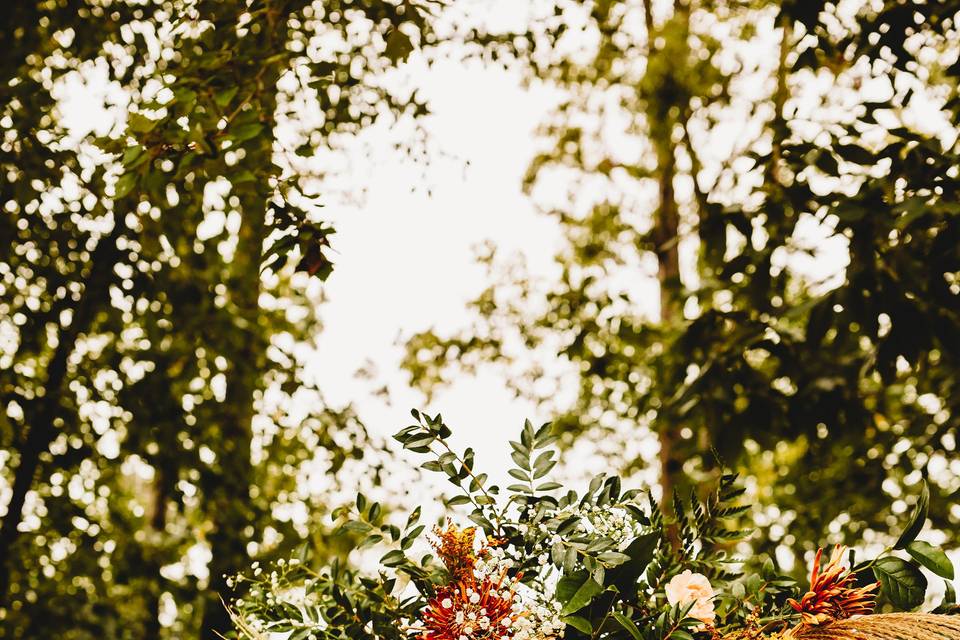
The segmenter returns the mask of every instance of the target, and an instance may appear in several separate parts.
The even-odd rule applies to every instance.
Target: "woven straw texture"
[[[960,640],[960,616],[912,613],[869,615],[822,625],[802,625],[790,631],[789,635],[796,640]]]

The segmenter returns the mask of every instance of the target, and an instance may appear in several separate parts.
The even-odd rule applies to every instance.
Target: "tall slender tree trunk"
[[[653,95],[647,97],[647,118],[651,142],[657,157],[658,185],[658,205],[651,234],[658,263],[658,280],[660,292],[660,325],[667,329],[682,319],[683,300],[679,261],[679,210],[673,183],[677,174],[675,145],[673,139],[673,132],[678,123],[676,113],[685,114],[688,104],[676,104],[677,99],[683,99],[685,93],[674,90],[676,84],[671,76],[663,76],[659,79],[665,86],[655,87]],[[682,459],[679,455],[680,426],[665,420],[656,425],[660,447],[658,458],[660,470],[661,506],[667,512],[672,511],[672,497],[682,471]],[[658,30],[653,21],[653,14],[648,0],[643,7],[648,34],[648,56],[651,60],[657,57],[676,56],[675,46],[656,47]],[[683,1],[675,5],[675,19],[688,20],[688,8]],[[676,65],[678,73],[682,73],[682,60],[672,60],[670,66]],[[665,33],[664,37],[677,38],[677,34]],[[664,60],[657,60],[658,66],[664,64]]]
[[[662,148],[659,165],[660,177],[659,193],[660,203],[657,213],[655,240],[657,246],[658,278],[660,289],[660,322],[663,327],[669,327],[682,318],[682,305],[680,293],[679,248],[679,217],[673,186],[676,170],[673,146],[661,140]],[[658,427],[660,449],[659,454],[661,497],[661,504],[667,510],[671,509],[672,495],[678,483],[677,478],[682,472],[682,460],[678,457],[679,425],[663,422]]]
[[[242,220],[227,282],[230,300],[227,310],[232,316],[234,338],[239,346],[227,372],[227,390],[218,427],[221,441],[215,468],[206,485],[207,507],[213,526],[209,541],[212,553],[201,636],[205,640],[217,640],[232,628],[229,613],[222,602],[232,596],[225,578],[248,565],[247,544],[253,539],[259,524],[259,514],[249,491],[254,471],[251,459],[252,425],[266,364],[267,337],[259,325],[263,321],[260,308],[262,247],[267,235],[265,217],[272,191],[269,178],[275,174],[273,139],[276,104],[276,85],[283,70],[281,62],[275,61],[253,69],[237,79],[241,87],[239,95],[250,94],[250,106],[259,113],[264,134],[245,143],[246,156],[237,170],[249,169],[258,179],[235,184],[231,193],[239,198]],[[289,3],[283,11],[267,13],[256,41],[247,44],[262,51],[264,60],[285,49],[287,13],[298,3]]]
[[[259,188],[241,195],[244,216],[233,266],[236,271],[230,287],[236,337],[243,341],[227,373],[227,392],[223,405],[219,427],[221,442],[217,455],[215,472],[209,476],[205,489],[207,493],[206,511],[210,514],[213,527],[209,540],[213,557],[209,565],[209,584],[204,612],[202,638],[213,640],[230,630],[230,619],[221,599],[230,599],[225,577],[243,568],[249,557],[246,546],[257,526],[255,509],[251,502],[250,485],[253,475],[251,458],[252,422],[255,411],[255,397],[260,389],[266,347],[258,330],[260,282],[259,264],[264,233],[264,208],[267,194]],[[247,156],[250,160],[269,163],[272,149],[258,149]],[[270,148],[271,135],[261,145]]]

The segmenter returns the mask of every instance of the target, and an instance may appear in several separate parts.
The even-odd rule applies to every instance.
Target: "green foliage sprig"
[[[702,486],[685,499],[674,494],[671,513],[664,513],[649,491],[623,488],[620,477],[599,475],[580,493],[548,478],[557,461],[550,424],[535,428],[528,420],[510,446],[514,466],[507,472],[516,482],[502,489],[476,468],[474,451],[457,452],[448,441],[453,432],[440,417],[412,411],[415,422],[393,436],[409,451],[426,456],[421,468],[443,475],[457,490],[442,503],[446,513],[431,542],[441,562],[418,543],[427,531],[417,506],[399,527],[380,505],[360,493],[354,503],[334,511],[338,535],[357,536],[357,549],[381,549],[375,571],[361,572],[336,562],[326,567],[308,567],[305,553],[267,574],[255,566],[253,575],[238,578],[250,585],[249,594],[231,604],[241,636],[255,638],[263,631],[293,632],[292,638],[409,638],[471,640],[507,637],[517,640],[543,640],[556,637],[571,640],[703,640],[736,631],[758,634],[800,623],[831,608],[833,595],[814,594],[819,607],[796,603],[804,591],[768,557],[746,561],[731,554],[749,534],[743,488],[735,474],[723,472],[712,487]],[[838,574],[844,585],[877,577],[885,606],[912,611],[922,602],[926,584],[920,565],[948,579],[954,571],[943,551],[916,539],[924,524],[929,499],[925,488],[898,541],[871,561],[855,564]],[[478,603],[482,581],[513,582],[514,610],[531,619],[529,628],[492,635],[446,615],[471,593]],[[468,508],[466,517],[476,528],[462,529],[451,523],[457,506]],[[697,596],[683,596],[690,588],[707,589]],[[451,565],[450,555],[458,553],[465,563]],[[464,546],[443,547],[451,539]],[[894,554],[903,550],[910,560]]]

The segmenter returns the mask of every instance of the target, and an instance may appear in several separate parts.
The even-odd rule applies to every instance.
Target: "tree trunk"
[[[257,522],[250,495],[250,484],[253,473],[251,460],[252,422],[255,411],[255,395],[260,390],[265,348],[261,335],[258,331],[260,282],[259,265],[264,232],[263,210],[266,199],[265,194],[258,200],[250,194],[241,197],[244,215],[234,265],[237,274],[230,286],[235,316],[235,329],[243,345],[228,369],[227,390],[219,426],[221,445],[217,453],[216,469],[209,477],[204,488],[207,496],[206,508],[213,525],[209,541],[212,557],[209,567],[209,584],[204,612],[202,637],[211,640],[218,639],[231,628],[229,615],[221,600],[228,601],[230,596],[225,577],[244,568],[248,562],[247,543]],[[247,158],[269,162],[270,153],[260,150],[248,154]],[[265,144],[269,148],[270,136]]]
[[[249,103],[259,112],[264,134],[243,144],[247,154],[237,172],[247,167],[258,179],[235,184],[231,192],[239,198],[242,221],[238,234],[238,243],[227,280],[230,303],[225,311],[231,314],[234,334],[230,344],[235,345],[227,375],[227,389],[218,427],[221,446],[217,452],[217,460],[204,488],[207,510],[213,525],[209,540],[212,554],[201,636],[205,640],[218,640],[233,627],[225,603],[232,595],[225,579],[244,568],[250,563],[246,545],[253,539],[259,523],[257,508],[250,495],[253,467],[251,459],[252,429],[256,398],[262,387],[267,345],[260,309],[262,247],[267,235],[266,214],[272,192],[269,179],[275,172],[272,130],[275,126],[276,84],[282,71],[281,65],[275,62],[249,71],[248,76],[239,78],[240,93],[255,96]],[[270,57],[279,48],[282,52],[286,36],[286,14],[269,14],[256,44],[249,43],[263,52],[262,59]]]
[[[658,79],[664,85],[653,88],[654,94],[647,97],[647,116],[651,142],[657,155],[658,187],[658,205],[651,234],[658,263],[658,280],[660,291],[660,325],[667,330],[682,319],[683,298],[679,264],[679,210],[675,195],[676,161],[673,131],[677,123],[675,113],[685,113],[688,104],[678,104],[685,96],[684,91],[678,91],[671,75],[664,75]],[[661,508],[667,513],[672,512],[672,497],[682,471],[682,458],[677,450],[680,440],[680,426],[663,420],[658,426],[657,430],[660,447],[658,458],[660,468]],[[658,30],[652,22],[652,14],[647,3],[645,14],[649,39],[648,54],[649,59],[676,55],[676,43],[658,49],[654,44]],[[688,7],[682,2],[675,6],[675,19],[688,20]],[[682,72],[682,60],[676,60],[669,63],[678,66],[678,73]],[[683,37],[665,31],[664,37]],[[663,65],[665,61],[659,60],[656,65]]]
[[[659,192],[660,204],[657,214],[655,240],[657,245],[658,277],[660,288],[660,319],[662,327],[669,327],[682,318],[682,305],[680,291],[679,250],[679,217],[673,187],[673,183],[676,173],[674,151],[668,140],[661,142],[664,151],[660,154],[660,185]],[[678,457],[677,446],[679,442],[679,425],[662,423],[658,429],[660,448],[659,454],[661,495],[661,506],[667,511],[672,510],[672,495],[678,483],[677,478],[682,472],[682,460]]]

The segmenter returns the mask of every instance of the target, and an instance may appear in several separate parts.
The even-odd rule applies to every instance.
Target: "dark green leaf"
[[[566,615],[578,611],[589,604],[593,599],[603,591],[603,586],[592,578],[594,577],[588,577],[580,586],[570,599],[564,606],[561,614]]]
[[[636,640],[642,640],[642,636],[638,628],[634,622],[623,614],[615,610],[612,615],[617,622]]]
[[[954,568],[950,560],[942,550],[924,541],[916,540],[907,545],[906,550],[916,561],[937,575],[948,580],[954,580]]]
[[[921,492],[913,512],[910,520],[898,539],[894,547],[896,549],[904,549],[910,542],[914,541],[924,526],[928,510],[929,496],[929,490],[926,481],[922,481]]]
[[[585,618],[579,616],[567,615],[562,618],[562,621],[568,625],[587,635],[591,635],[593,631],[590,621]]]
[[[918,567],[897,557],[887,556],[877,560],[873,567],[874,574],[881,583],[881,592],[898,610],[909,611],[915,609],[923,603],[926,587],[926,580]]]

